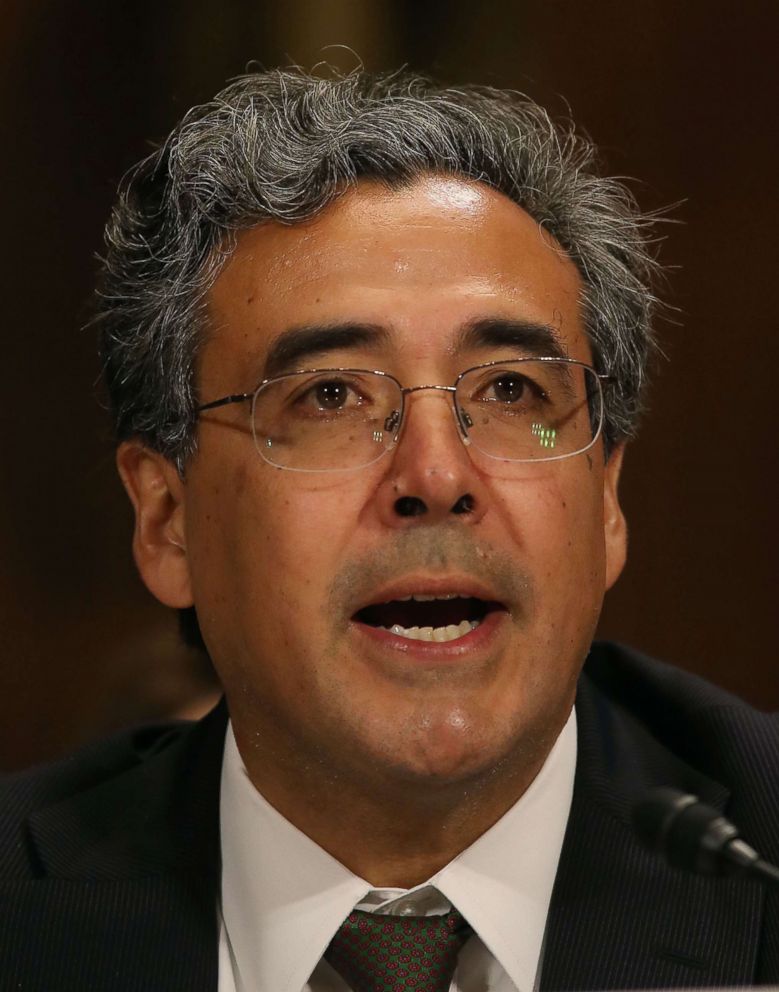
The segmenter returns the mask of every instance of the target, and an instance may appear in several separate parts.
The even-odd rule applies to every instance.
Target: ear
[[[625,447],[625,444],[619,444],[612,449],[604,471],[604,533],[606,557],[606,589],[610,588],[618,579],[625,565],[627,552],[627,524],[619,502],[618,487]]]
[[[185,514],[186,487],[177,470],[171,461],[138,441],[129,441],[121,444],[117,452],[117,465],[120,476],[135,511],[135,527],[133,541],[134,559],[144,582],[154,596],[167,606],[185,609],[193,604],[186,547]]]

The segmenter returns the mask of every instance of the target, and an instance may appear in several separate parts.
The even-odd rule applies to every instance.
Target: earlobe
[[[185,511],[186,487],[175,466],[170,460],[138,441],[128,441],[121,444],[117,452],[117,468],[135,512],[135,527],[133,541],[133,554],[142,579],[154,596],[166,605],[177,608],[185,608],[193,604],[186,546]]]
[[[605,467],[604,478],[604,533],[606,557],[606,589],[610,588],[618,579],[625,565],[627,553],[627,524],[619,502],[618,487],[625,447],[623,443],[613,448]]]

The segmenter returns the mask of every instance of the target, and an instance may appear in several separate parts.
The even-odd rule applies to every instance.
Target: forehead
[[[307,324],[365,323],[387,329],[385,342],[417,357],[446,351],[454,335],[466,322],[495,317],[553,326],[570,357],[590,358],[580,316],[581,279],[576,267],[558,244],[521,208],[501,194],[479,183],[453,178],[427,176],[402,189],[389,189],[375,182],[360,182],[309,222],[287,226],[269,222],[242,233],[235,250],[210,292],[209,306],[213,331],[201,355],[204,379],[234,360],[262,357],[280,333]]]

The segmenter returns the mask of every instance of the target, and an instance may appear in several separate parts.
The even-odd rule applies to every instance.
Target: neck
[[[257,745],[258,735],[245,733],[234,717],[233,726],[238,748],[252,784],[282,815],[348,869],[377,888],[410,888],[428,880],[482,835],[522,796],[541,768],[558,734],[530,750],[526,746],[484,773],[457,781],[443,782],[386,776],[379,778],[332,766],[319,754],[315,760],[301,760],[298,747],[293,760],[285,760],[277,745],[270,755]]]

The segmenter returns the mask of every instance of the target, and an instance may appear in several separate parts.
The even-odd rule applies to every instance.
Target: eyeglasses
[[[595,444],[603,425],[603,394],[601,381],[610,379],[583,363],[571,359],[544,357],[491,362],[462,371],[452,386],[432,385],[405,387],[393,376],[383,371],[338,368],[297,371],[264,380],[253,392],[227,396],[198,407],[198,414],[233,403],[249,402],[251,429],[258,452],[271,466],[303,472],[336,472],[363,468],[378,460],[399,442],[409,395],[430,389],[451,394],[455,421],[463,442],[489,457],[511,464],[558,460],[584,452]]]

